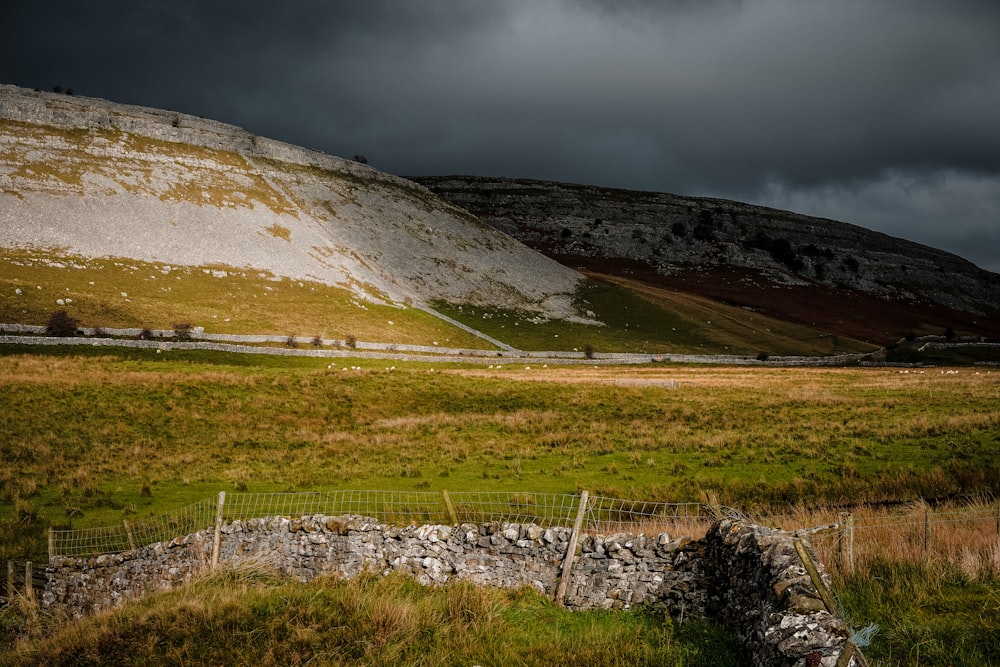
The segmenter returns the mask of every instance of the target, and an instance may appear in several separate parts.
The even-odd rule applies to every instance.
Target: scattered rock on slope
[[[438,300],[517,307],[552,317],[573,317],[572,294],[583,276],[534,251],[436,197],[421,186],[356,163],[260,137],[233,126],[178,113],[0,85],[0,246],[53,248],[92,257],[112,256],[183,265],[228,265],[351,288],[366,297],[400,303]]]

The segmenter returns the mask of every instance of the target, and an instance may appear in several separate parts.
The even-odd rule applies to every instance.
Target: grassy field
[[[211,496],[221,490],[278,491],[354,488],[590,492],[621,497],[676,501],[701,500],[705,491],[715,491],[724,504],[771,516],[795,511],[796,528],[824,519],[810,507],[997,496],[1000,484],[1000,373],[985,369],[788,368],[699,366],[483,368],[440,365],[353,361],[328,369],[328,360],[228,355],[200,352],[36,350],[11,345],[0,350],[0,382],[5,400],[0,411],[0,558],[44,560],[46,527],[117,525],[124,519],[156,515]],[[956,628],[942,623],[936,608],[962,619],[970,663],[975,664],[998,631],[998,566],[963,571],[960,552],[951,560],[892,554],[837,583],[843,600],[857,623],[878,622],[885,628],[873,650],[889,664],[913,664],[912,641],[924,642],[919,664],[950,664],[928,659],[929,652],[942,654]],[[917,610],[909,614],[902,602],[912,581],[928,592]]]
[[[574,491],[671,501],[698,500],[707,489],[717,492],[724,503],[744,508],[945,498],[964,493],[992,493],[1000,490],[1000,403],[1000,373],[967,369],[946,374],[938,369],[903,374],[895,369],[803,369],[684,367],[487,369],[399,364],[389,372],[385,362],[346,362],[331,369],[325,359],[244,358],[203,352],[151,351],[29,354],[13,345],[0,358],[0,381],[7,397],[0,415],[0,450],[9,464],[0,474],[0,517],[13,520],[18,504],[49,522],[99,525],[199,500],[220,490],[281,491],[343,488]]]
[[[45,325],[54,311],[64,310],[84,327],[172,329],[176,323],[189,323],[211,333],[318,337],[396,344],[410,344],[475,349],[493,349],[488,342],[419,309],[364,301],[347,289],[311,282],[280,278],[265,272],[222,265],[187,267],[117,258],[85,258],[48,249],[0,249],[0,322]],[[530,313],[441,302],[433,305],[442,313],[513,346],[527,350],[583,350],[589,347],[598,352],[627,352],[755,355],[759,353],[819,355],[874,351],[871,346],[704,299],[662,290],[641,290],[638,284],[591,279],[582,283],[576,298],[580,314],[590,311],[604,326],[561,320],[544,320]]]

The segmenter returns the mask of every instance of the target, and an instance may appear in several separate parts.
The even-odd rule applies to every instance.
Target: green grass
[[[852,618],[859,619],[858,626],[875,623],[880,629],[864,654],[876,664],[888,666],[903,665],[1000,665],[1000,580],[996,575],[971,577],[954,565],[945,563],[895,562],[881,561],[869,566],[864,572],[845,578],[838,586],[840,600]]]
[[[307,584],[285,581],[265,572],[244,570],[220,574],[168,593],[157,594],[113,612],[66,626],[53,618],[48,629],[32,610],[14,607],[0,613],[0,626],[5,637],[23,636],[22,642],[0,656],[0,665],[199,664],[256,665],[544,665],[565,664],[622,666],[663,665],[709,666],[745,664],[733,641],[709,626],[697,623],[674,627],[668,616],[649,610],[568,612],[530,589],[511,591],[482,588],[458,581],[441,588],[425,588],[400,575],[385,577],[366,575],[348,582],[326,577]]]
[[[872,351],[872,346],[828,335],[809,328],[784,322],[738,308],[692,296],[648,287],[637,282],[591,278],[582,283],[575,297],[575,304],[580,315],[589,313],[605,325],[595,326],[560,320],[547,320],[528,313],[501,308],[437,302],[433,306],[442,313],[518,348],[528,350],[576,350],[582,352],[589,347],[596,352],[612,352],[757,355],[761,351],[777,355],[824,355]]]
[[[120,524],[123,519],[151,516],[211,497],[220,490],[287,491],[373,488],[392,490],[494,490],[574,493],[583,488],[602,495],[666,501],[700,500],[707,489],[717,492],[724,503],[745,508],[947,497],[1000,491],[1000,410],[996,401],[1000,374],[904,375],[889,369],[751,369],[663,366],[652,368],[466,368],[456,365],[401,363],[390,373],[385,362],[342,360],[331,370],[326,360],[191,352],[32,350],[9,346],[0,349],[0,382],[5,396],[0,415],[0,522],[28,517],[45,525],[83,527]],[[24,553],[24,541],[11,544],[0,538],[0,556],[21,558],[44,553],[44,541]],[[623,380],[673,380],[675,388],[618,385]]]

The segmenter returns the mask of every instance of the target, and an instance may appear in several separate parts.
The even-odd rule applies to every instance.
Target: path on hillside
[[[519,352],[516,348],[494,338],[474,328],[464,324],[435,310],[417,303],[414,308],[421,310],[458,328],[489,342],[499,348],[511,352]]]

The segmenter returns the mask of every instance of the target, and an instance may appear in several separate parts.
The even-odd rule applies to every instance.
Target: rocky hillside
[[[0,247],[47,249],[88,257],[121,257],[176,265],[234,267],[349,288],[371,300],[404,304],[435,300],[507,306],[559,318],[573,317],[572,296],[583,276],[530,249],[411,182],[353,162],[259,137],[235,127],[178,113],[0,85]]]
[[[952,254],[845,223],[730,201],[527,180],[453,176],[415,179],[435,193],[521,241],[573,267],[636,278],[652,284],[706,295],[732,304],[879,342],[894,340],[912,328],[953,326],[969,333],[996,335],[1000,330],[1000,277]]]

